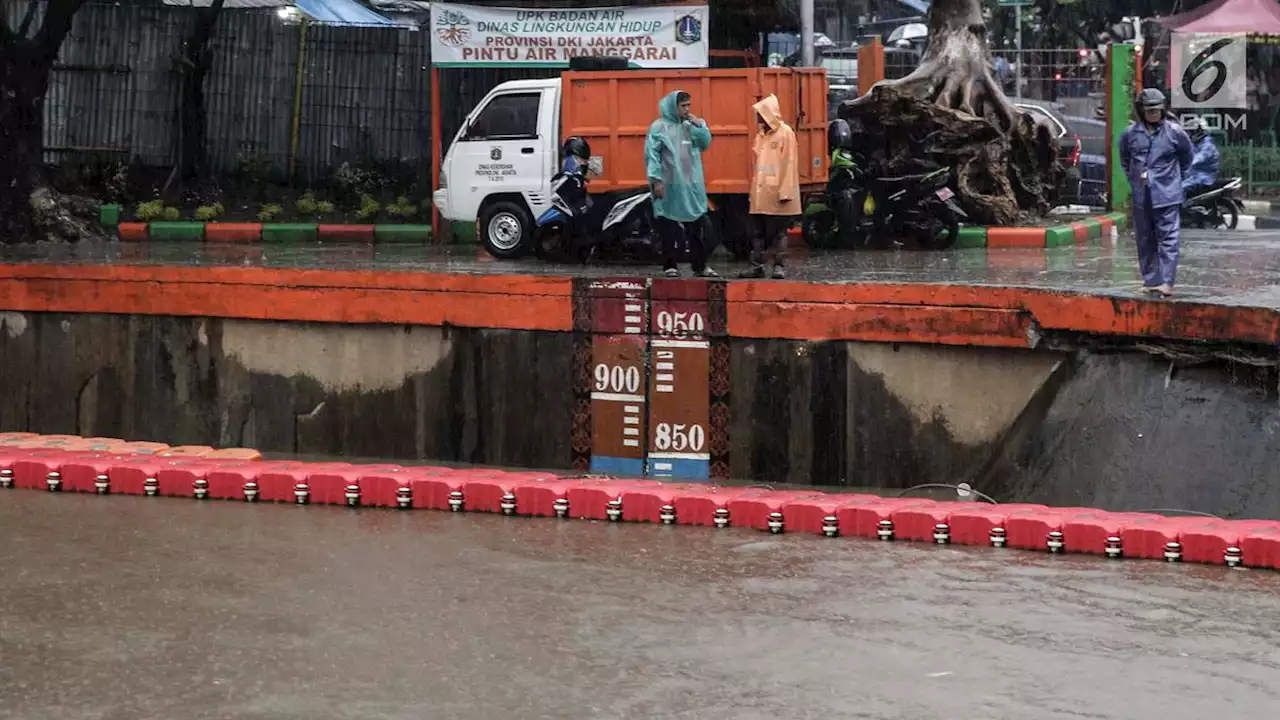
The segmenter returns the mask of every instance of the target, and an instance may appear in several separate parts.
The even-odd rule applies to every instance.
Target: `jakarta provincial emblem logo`
[[[453,47],[462,47],[472,35],[470,19],[465,15],[457,11],[445,9],[439,12],[436,17],[436,34],[444,44]]]
[[[492,147],[490,154],[491,160],[498,161],[502,159],[503,155],[501,148],[497,147]]]
[[[693,44],[702,41],[702,22],[699,17],[693,14],[686,14],[678,19],[676,23],[676,39],[683,44]]]

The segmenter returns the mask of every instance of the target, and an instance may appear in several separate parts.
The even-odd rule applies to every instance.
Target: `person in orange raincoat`
[[[750,268],[742,273],[743,278],[766,278],[766,264],[771,261],[773,279],[785,279],[785,248],[787,231],[802,213],[799,178],[798,144],[794,130],[782,119],[779,102],[775,95],[769,95],[754,105],[759,132],[754,142],[755,174],[749,196],[749,204],[754,226],[753,249]]]

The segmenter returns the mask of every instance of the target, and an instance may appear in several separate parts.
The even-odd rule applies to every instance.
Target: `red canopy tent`
[[[1184,33],[1274,35],[1280,35],[1280,4],[1275,0],[1216,0],[1191,11],[1157,19],[1158,23],[1172,31]]]

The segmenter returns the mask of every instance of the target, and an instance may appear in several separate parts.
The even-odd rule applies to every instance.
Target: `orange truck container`
[[[825,71],[818,69],[743,69],[668,71],[570,72],[562,74],[560,139],[580,135],[590,143],[594,154],[603,157],[603,176],[591,180],[592,193],[641,188],[647,184],[643,144],[650,124],[657,118],[659,100],[674,90],[684,90],[692,96],[693,112],[710,124],[714,143],[702,156],[708,193],[715,196],[740,195],[744,206],[754,172],[752,144],[757,131],[752,105],[772,93],[778,97],[785,121],[796,130],[799,146],[801,185],[817,190],[827,181],[827,83]],[[734,198],[719,197],[720,204],[734,204]]]

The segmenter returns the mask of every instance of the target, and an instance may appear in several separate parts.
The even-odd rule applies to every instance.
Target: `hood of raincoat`
[[[755,111],[765,122],[772,131],[776,131],[782,122],[780,107],[779,102],[775,95],[771,94],[758,102],[753,106]]]
[[[675,90],[663,97],[659,103],[659,110],[661,118],[670,122],[680,122],[677,98],[683,91],[679,90]]]

